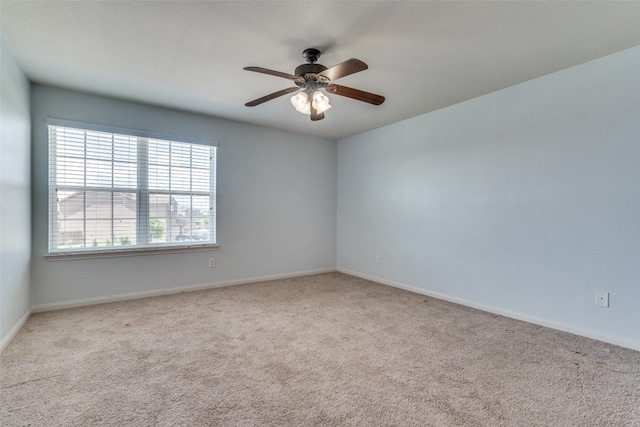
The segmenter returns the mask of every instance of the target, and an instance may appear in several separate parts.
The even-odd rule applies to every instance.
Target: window
[[[49,120],[49,254],[148,250],[152,248],[173,248],[216,245],[215,187],[216,146],[199,143],[171,140],[147,133],[109,129],[101,126]]]

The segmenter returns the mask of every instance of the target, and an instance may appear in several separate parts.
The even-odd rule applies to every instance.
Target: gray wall
[[[30,168],[30,115],[29,82],[4,45],[0,40],[0,271],[0,351],[25,315],[31,310],[30,272],[29,265],[31,253],[31,216],[30,193],[31,189]]]
[[[188,113],[38,85],[33,85],[32,90],[33,151],[33,234],[32,289],[34,306],[186,286],[335,268],[336,252],[336,141],[285,132]],[[220,247],[217,251],[66,261],[48,261],[43,258],[47,251],[47,117],[94,123],[218,141],[217,202],[217,234]],[[208,268],[209,257],[216,257],[216,268]]]
[[[477,307],[569,331],[640,349],[640,112],[640,46],[428,114],[338,141],[338,269],[429,293]],[[611,292],[610,309],[594,306],[595,290]],[[375,255],[381,255],[381,264],[375,264]]]

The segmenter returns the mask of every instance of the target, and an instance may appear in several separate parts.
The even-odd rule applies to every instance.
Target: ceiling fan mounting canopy
[[[306,61],[310,63],[315,63],[321,55],[321,53],[318,49],[312,48],[308,48],[304,50],[302,54]]]
[[[292,102],[297,111],[310,115],[313,122],[324,118],[324,111],[331,108],[328,98],[319,91],[323,89],[330,93],[346,97],[375,105],[380,105],[386,100],[383,96],[331,83],[340,78],[368,69],[367,65],[358,59],[352,58],[329,68],[316,62],[322,53],[316,48],[308,48],[303,51],[303,56],[307,62],[297,67],[293,75],[260,67],[244,67],[245,70],[276,76],[293,81],[297,86],[281,90],[246,103],[249,108],[292,92],[302,92],[305,96],[294,95]]]

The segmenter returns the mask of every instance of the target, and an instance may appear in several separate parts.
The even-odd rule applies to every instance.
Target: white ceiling
[[[245,122],[338,139],[444,107],[640,44],[640,1],[629,2],[504,2],[304,1],[179,1],[157,2],[121,1],[0,1],[0,36],[31,81],[207,114]],[[259,66],[289,73],[303,62],[302,49],[316,47],[323,52],[320,62],[328,67],[353,57],[366,61],[370,69],[341,79],[337,83],[383,95],[387,101],[378,107],[330,94],[332,108],[324,120],[315,123],[293,109],[287,95],[250,109],[243,103],[293,85],[289,80],[242,70],[243,66]]]

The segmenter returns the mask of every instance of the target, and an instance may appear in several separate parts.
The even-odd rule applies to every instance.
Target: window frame
[[[112,257],[182,252],[209,251],[218,249],[216,202],[217,187],[216,183],[217,165],[217,141],[213,140],[196,139],[136,129],[129,129],[97,124],[53,118],[46,118],[49,160],[48,165],[48,232],[47,237],[48,249],[45,258],[52,261],[58,260]],[[59,226],[57,188],[74,187],[78,186],[57,185],[56,168],[59,163],[57,157],[54,164],[52,145],[51,134],[50,126],[73,128],[85,131],[108,133],[136,138],[137,150],[141,144],[146,144],[146,150],[148,155],[149,139],[180,143],[192,144],[209,148],[210,159],[209,172],[209,240],[203,242],[191,240],[152,243],[143,237],[144,246],[137,246],[139,241],[136,237],[136,245],[129,247],[118,246],[96,249],[86,246],[79,248],[58,248],[60,236],[56,234]],[[151,194],[169,194],[171,199],[173,190],[149,189],[148,184],[149,156],[136,156],[136,185],[133,191],[136,195],[136,236],[140,236],[143,230],[150,232],[151,212],[149,208]],[[84,182],[80,191],[101,191]],[[102,187],[105,192],[118,193],[113,183],[110,187]],[[189,197],[204,195],[189,190]],[[87,159],[86,151],[82,158]]]

